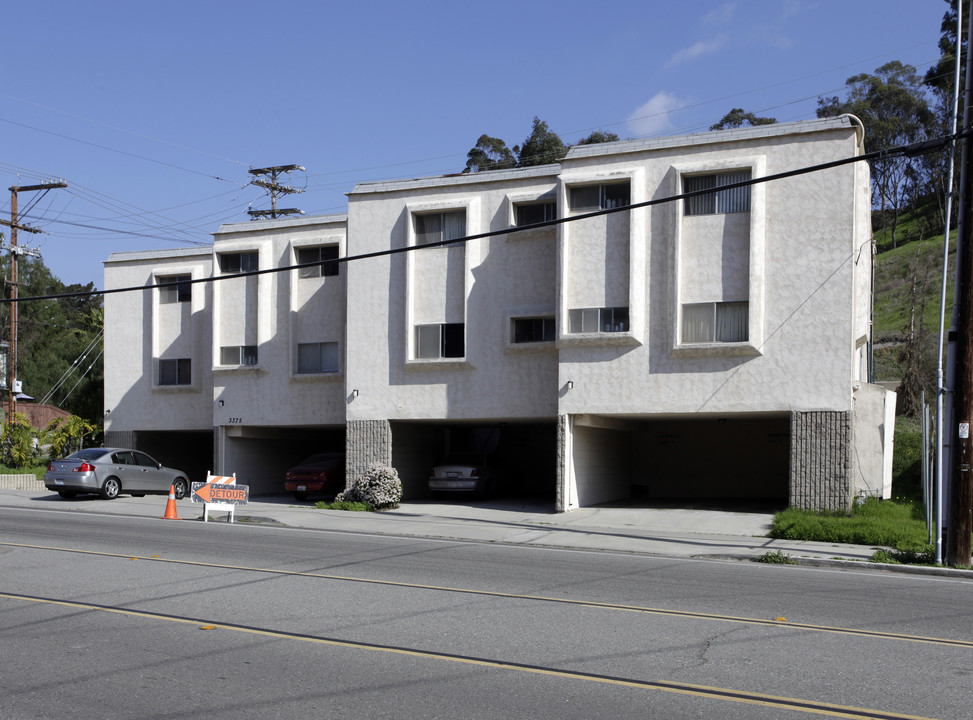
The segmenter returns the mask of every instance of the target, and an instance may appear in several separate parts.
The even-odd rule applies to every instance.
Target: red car
[[[317,494],[332,498],[345,489],[345,458],[343,453],[323,453],[313,455],[307,458],[298,465],[287,470],[285,477],[285,490],[293,493],[296,500],[303,501],[307,499],[310,494]]]

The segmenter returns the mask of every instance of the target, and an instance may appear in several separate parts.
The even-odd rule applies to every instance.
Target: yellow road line
[[[0,598],[149,619],[201,626],[211,629],[221,629],[264,637],[304,642],[342,648],[373,651],[429,660],[452,662],[479,667],[528,673],[563,679],[587,681],[616,686],[647,690],[653,690],[718,700],[859,720],[934,720],[924,717],[869,709],[717,687],[667,681],[645,681],[578,672],[443,653],[328,638],[169,615],[86,603],[6,593],[0,593]]]
[[[272,574],[426,590],[512,599],[546,602],[620,611],[737,623],[791,628],[811,631],[957,647],[973,648],[973,641],[894,633],[787,621],[782,618],[767,619],[678,610],[545,596],[512,593],[374,579],[319,573],[223,564],[165,558],[158,556],[134,556],[96,551],[27,544],[0,542],[0,546],[5,546],[74,553],[131,560],[143,560],[207,568]]]

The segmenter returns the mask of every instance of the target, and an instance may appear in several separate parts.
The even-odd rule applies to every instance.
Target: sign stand
[[[240,504],[247,504],[249,486],[236,484],[235,472],[232,476],[215,476],[208,472],[205,483],[193,482],[192,487],[192,502],[204,502],[204,522],[208,522],[210,512],[227,512],[227,522],[233,523],[235,518],[235,507]]]

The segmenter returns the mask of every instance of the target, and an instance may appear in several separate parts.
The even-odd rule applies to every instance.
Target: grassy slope
[[[913,277],[917,278],[918,287],[917,310],[917,322],[922,321],[924,363],[934,367],[936,359],[936,343],[938,339],[942,273],[942,236],[907,242],[877,255],[875,269],[874,329],[876,380],[899,380],[903,371],[899,358],[902,343],[907,337],[911,314]],[[947,305],[946,316],[947,330],[953,301],[953,278],[955,271],[955,232],[952,232],[948,264]],[[898,233],[900,237],[915,236],[909,230],[911,223],[900,224]],[[887,241],[885,233],[880,232],[875,234],[878,246],[883,247]]]

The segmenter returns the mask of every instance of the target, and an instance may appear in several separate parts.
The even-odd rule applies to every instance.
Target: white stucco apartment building
[[[502,468],[507,492],[546,496],[561,510],[634,497],[653,499],[761,500],[810,508],[844,509],[857,494],[889,495],[894,395],[868,383],[872,263],[869,175],[864,161],[749,186],[741,182],[861,155],[863,130],[856,118],[846,117],[665,138],[573,147],[558,165],[357,185],[349,194],[347,215],[225,224],[215,234],[213,248],[113,254],[106,263],[105,289],[146,288],[106,295],[105,395],[107,443],[137,446],[195,474],[235,472],[254,494],[280,492],[284,470],[315,451],[345,450],[350,478],[373,459],[396,466],[408,497],[424,497],[429,468],[452,450],[484,450]]]

